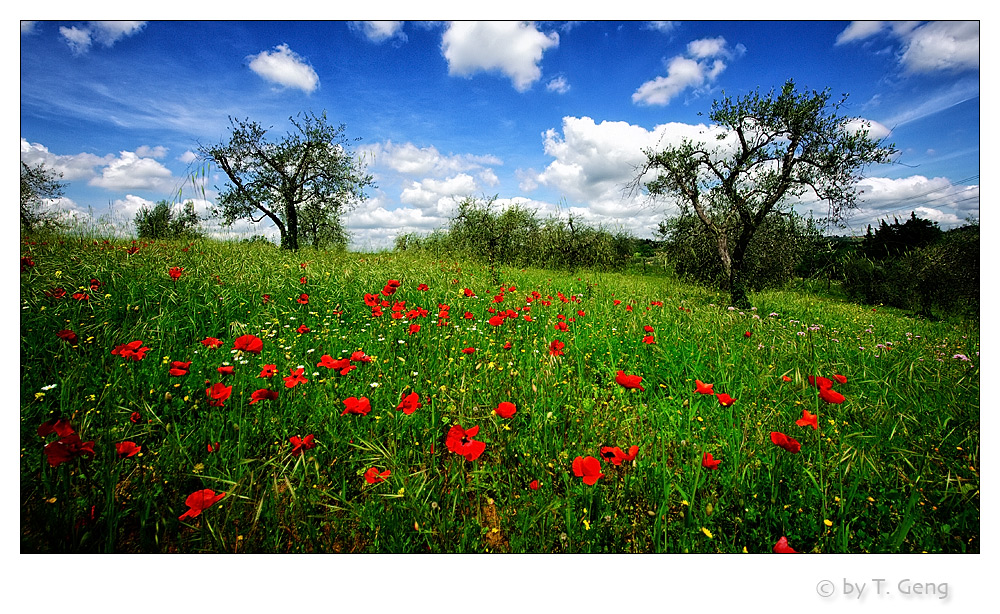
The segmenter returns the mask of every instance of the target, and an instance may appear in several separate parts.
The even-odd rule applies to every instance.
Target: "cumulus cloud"
[[[161,158],[165,157],[168,150],[163,146],[157,146],[151,147],[146,145],[142,145],[137,148],[135,153],[140,157]]]
[[[198,154],[190,150],[188,150],[176,158],[181,162],[188,164],[198,159]]]
[[[541,78],[541,70],[538,65],[547,49],[558,46],[560,36],[555,32],[545,34],[538,30],[534,24],[521,22],[479,22],[464,21],[450,23],[442,37],[441,50],[448,63],[450,75],[469,77],[479,72],[499,71],[510,78],[516,90],[520,92],[526,91]]]
[[[424,176],[429,175],[438,176],[465,171],[474,171],[493,166],[502,165],[502,160],[492,155],[453,154],[443,155],[433,146],[419,147],[412,143],[394,144],[391,140],[384,143],[376,144],[363,150],[374,159],[373,167],[384,166],[403,174],[413,176]]]
[[[442,214],[452,209],[456,203],[467,197],[474,196],[481,191],[479,186],[473,177],[465,173],[460,173],[451,177],[441,180],[430,178],[419,181],[414,181],[401,192],[399,199],[402,203],[412,205],[421,209],[430,209]]]
[[[353,31],[359,32],[371,42],[378,44],[395,38],[398,43],[407,42],[407,37],[403,30],[403,21],[353,21],[348,23],[349,28]]]
[[[61,26],[59,32],[74,54],[81,55],[89,51],[94,42],[109,48],[121,39],[136,34],[145,27],[146,21],[92,21],[79,26]]]
[[[975,21],[938,21],[921,24],[917,22],[894,22],[869,21],[865,22],[853,22],[838,35],[835,44],[840,45],[862,40],[881,35],[896,39],[900,42],[899,59],[901,66],[909,73],[929,73],[941,71],[956,72],[979,69],[979,23]]]
[[[546,84],[546,90],[554,93],[563,94],[569,91],[570,87],[566,79],[562,75],[549,80]]]
[[[855,118],[843,124],[845,131],[853,134],[862,131],[868,131],[868,138],[879,140],[889,135],[890,129],[878,122],[862,118]]]
[[[20,35],[29,35],[38,34],[37,21],[23,20],[20,23]]]
[[[70,155],[59,155],[51,153],[44,145],[37,143],[30,143],[22,137],[20,141],[20,160],[32,167],[42,162],[49,169],[62,174],[62,181],[72,181],[91,178],[95,176],[95,168],[109,163],[115,157],[111,156],[100,157],[93,154],[85,153]]]
[[[676,23],[672,21],[647,21],[641,27],[643,29],[655,31],[662,33],[671,33],[676,27]]]
[[[172,172],[153,158],[141,157],[134,152],[122,151],[118,158],[112,160],[102,170],[101,174],[91,179],[88,184],[112,190],[170,190],[172,186]]]
[[[732,51],[723,37],[692,40],[687,46],[686,55],[678,55],[665,61],[667,72],[666,76],[660,76],[644,83],[631,95],[634,104],[664,106],[682,92],[690,88],[699,91],[710,86],[727,66],[725,61],[745,52],[743,45],[738,45]]]
[[[275,47],[273,51],[263,51],[253,56],[248,56],[249,68],[265,80],[287,88],[299,89],[307,93],[315,91],[319,85],[319,78],[316,72],[306,60],[290,49],[287,44],[280,44]]]

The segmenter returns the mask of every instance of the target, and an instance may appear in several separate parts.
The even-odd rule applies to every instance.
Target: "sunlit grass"
[[[722,295],[653,276],[503,268],[404,254],[287,253],[267,247],[209,242],[139,244],[56,238],[21,246],[34,263],[21,273],[21,447],[22,551],[71,552],[769,552],[782,535],[799,552],[979,552],[979,331],[973,323],[917,321],[899,312],[792,292],[769,292],[754,296],[755,310],[730,310]],[[38,427],[55,418],[64,417],[96,453],[50,467]],[[573,472],[574,459],[638,447],[634,461],[600,463],[602,475],[591,487]],[[478,428],[483,453],[471,462],[446,448],[446,434],[453,424]],[[842,405],[822,402],[807,376],[845,375]],[[180,520],[188,495],[206,488],[226,495],[197,516]],[[358,350],[372,358],[345,374],[320,366],[321,357],[350,358]],[[379,294],[389,279],[402,282],[375,318],[364,294]],[[114,347],[138,340],[151,350],[139,361],[111,354]],[[235,338],[251,334],[264,341],[260,355],[234,349]],[[221,407],[210,405],[206,389],[217,382],[233,388]],[[772,444],[772,430],[801,442],[797,455]],[[724,407],[717,396],[695,393],[696,378],[737,401]],[[370,413],[342,415],[349,397],[369,399]],[[412,391],[423,405],[409,416],[395,408]],[[291,438],[312,434],[317,445],[293,455]],[[142,447],[138,455],[119,459],[115,445],[127,440]],[[617,371],[641,377],[642,390],[617,384]],[[805,411],[818,415],[819,430],[795,425]],[[288,388],[283,379],[300,366],[307,382]],[[516,414],[503,419],[493,411],[502,401],[515,403]],[[393,319],[393,304],[402,301],[399,314],[421,307],[427,314]],[[278,390],[278,399],[249,402],[258,389]],[[172,361],[191,362],[187,375],[170,376]],[[706,451],[723,462],[714,471],[701,466]],[[389,473],[384,482],[365,481],[370,468]],[[489,318],[509,309],[517,313],[494,326]],[[76,344],[55,336],[63,328],[77,333]],[[210,336],[223,341],[216,349],[200,343]],[[551,353],[553,340],[563,342],[562,356]],[[167,272],[172,266],[185,269],[176,281]],[[274,377],[259,376],[272,363]]]

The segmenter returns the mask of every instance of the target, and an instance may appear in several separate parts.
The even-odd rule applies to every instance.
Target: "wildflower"
[[[169,375],[172,377],[179,377],[187,375],[189,372],[189,368],[192,362],[174,361],[170,363]]]
[[[643,328],[644,332],[648,333],[652,333],[654,332],[654,328],[650,325],[645,325]]]
[[[266,400],[273,400],[277,399],[279,395],[278,391],[274,391],[267,389],[258,389],[251,394],[251,398],[248,404],[253,404],[259,401]]]
[[[478,425],[466,430],[457,423],[450,428],[446,438],[446,446],[448,450],[465,457],[467,461],[474,461],[485,451],[485,442],[474,440],[473,437],[478,433],[479,429]]]
[[[224,405],[224,401],[230,397],[232,390],[232,386],[226,386],[221,383],[217,383],[206,389],[206,394],[210,400],[210,406],[223,407]]]
[[[95,453],[93,449],[94,441],[83,442],[78,434],[72,432],[55,441],[51,442],[45,446],[44,452],[51,467],[55,467],[74,458],[82,456],[94,457]]]
[[[807,410],[803,409],[803,413],[801,418],[796,421],[796,425],[801,426],[812,426],[813,430],[818,429],[818,419],[817,415],[813,415]]]
[[[132,412],[129,419],[132,424],[138,424],[141,420],[141,415],[140,413],[136,411],[137,412]]]
[[[792,380],[792,378],[786,375],[783,375],[782,377],[782,381],[787,382],[793,381]]]
[[[212,337],[208,337],[200,342],[201,344],[210,349],[221,347],[222,343],[219,339]]]
[[[269,294],[263,294],[262,297],[262,304],[268,304],[271,300],[271,295]]]
[[[821,390],[826,389],[832,389],[833,383],[830,379],[823,377],[809,375],[808,378],[809,385],[815,386]]]
[[[141,347],[143,342],[140,339],[127,344],[117,345],[112,351],[112,355],[119,355],[124,358],[136,361],[142,360],[150,348],[146,347]]]
[[[92,278],[89,283],[90,290],[94,292],[98,292],[102,286],[102,282],[95,278]]]
[[[297,328],[297,332],[301,334],[309,333],[311,329],[304,324],[302,324]]]
[[[141,451],[141,446],[137,446],[133,441],[124,441],[119,443],[115,444],[116,450],[120,457],[129,458],[134,456]]]
[[[718,401],[721,406],[726,407],[733,405],[737,401],[729,395],[725,393],[718,393],[717,396]]]
[[[359,350],[355,351],[351,354],[350,360],[354,362],[362,362],[367,363],[372,361],[371,357],[366,355],[363,351]]]
[[[176,282],[181,276],[184,270],[182,267],[172,267],[167,271],[170,278]]]
[[[219,442],[214,442],[214,444],[210,442],[208,442],[206,448],[208,453],[215,453],[219,451],[220,446]]]
[[[552,356],[557,356],[564,355],[563,349],[565,346],[564,342],[558,340],[554,340],[550,343],[549,350],[549,354]]]
[[[367,415],[371,410],[370,400],[365,397],[358,398],[354,397],[349,397],[343,401],[345,409],[340,415],[351,414]]]
[[[300,280],[300,284],[306,284],[307,282],[307,277],[303,276],[301,276],[299,282]]]
[[[61,287],[59,287],[54,289],[45,291],[45,295],[50,298],[56,299],[60,299],[66,297],[66,291]]]
[[[695,379],[696,387],[695,393],[706,394],[715,394],[713,390],[714,384],[707,384]]]
[[[293,446],[291,453],[292,455],[299,454],[306,450],[314,448],[317,444],[313,434],[310,434],[300,439],[297,435],[289,437],[289,441]]]
[[[641,384],[642,380],[642,377],[635,375],[626,375],[622,370],[618,370],[616,375],[615,382],[626,388],[633,389],[637,388],[641,391],[645,391]]]
[[[502,315],[495,315],[489,318],[488,323],[492,326],[500,326],[503,322],[506,316]]]
[[[467,297],[471,297],[475,296],[475,294],[471,289],[467,288],[463,289],[463,294]]]
[[[300,367],[301,368],[291,368],[290,371],[291,375],[283,377],[283,379],[287,388],[292,388],[301,383],[306,383],[308,380],[304,378],[304,368]]]
[[[217,368],[218,373],[225,375],[231,375],[234,371],[234,367],[231,365],[224,365]]]
[[[418,285],[417,289],[420,291],[425,291],[429,290],[429,288],[427,284],[422,283]]]
[[[79,301],[88,301],[90,297],[88,294],[84,293],[77,292],[72,295],[72,298]]]
[[[40,437],[45,437],[55,432],[60,438],[66,437],[75,432],[68,420],[61,418],[60,418],[47,421],[40,425],[37,432]]]
[[[605,446],[601,447],[599,455],[602,460],[609,462],[616,466],[620,466],[625,459],[625,453],[618,447]]]
[[[467,347],[461,350],[463,354],[471,354],[475,352],[475,348],[473,347]]]
[[[71,330],[61,330],[56,333],[57,337],[68,342],[73,345],[77,344],[78,338],[77,334]]]
[[[536,479],[537,480],[533,480],[529,483],[528,487],[533,490],[538,490],[540,487],[539,481]]]
[[[643,343],[648,344],[655,344],[655,340],[653,335],[647,335],[642,338]]]
[[[514,403],[508,402],[501,402],[494,411],[502,418],[508,419],[512,417],[516,412],[516,407]]]
[[[264,378],[270,378],[276,374],[276,364],[266,364],[263,368],[259,376],[257,377]]]
[[[953,354],[953,359],[958,359],[964,361],[970,361],[970,360],[966,355],[962,354],[955,354],[954,356]]]
[[[397,405],[396,410],[401,411],[406,415],[411,415],[422,406],[419,395],[415,392],[412,392],[406,396],[406,394],[402,395],[400,403]]]
[[[309,300],[309,298],[308,294],[303,293],[302,292],[297,299],[298,304],[308,304]]]
[[[415,334],[415,333],[419,332],[420,328],[421,328],[420,324],[410,324],[408,330],[408,334],[411,335]]]
[[[723,459],[713,459],[713,455],[710,453],[703,453],[702,466],[709,470],[717,470]]]
[[[819,394],[820,398],[827,403],[836,404],[840,404],[845,401],[845,397],[841,394],[831,388],[821,388]]]
[[[772,443],[792,453],[799,453],[801,446],[799,442],[792,438],[791,438],[780,432],[770,432],[770,438]]]
[[[261,339],[251,334],[247,334],[239,337],[234,340],[234,349],[256,354],[260,354],[262,350],[263,344]]]
[[[189,509],[178,518],[183,521],[186,518],[193,518],[198,516],[205,510],[222,499],[225,495],[225,492],[217,494],[211,489],[204,489],[195,492],[188,496],[185,502]]]
[[[833,374],[833,379],[837,381],[840,384],[846,384],[848,379],[844,376],[840,374]]]
[[[574,460],[572,465],[574,474],[578,477],[582,477],[584,483],[591,486],[595,484],[598,479],[604,475],[600,470],[600,462],[595,458],[591,456],[582,457],[578,455]]]
[[[750,338],[752,335],[751,331],[747,331],[744,333],[744,337],[746,338]]]
[[[375,467],[371,467],[365,472],[364,477],[365,481],[369,484],[375,484],[386,480],[391,474],[391,470],[386,470],[381,472]]]
[[[796,553],[798,552],[789,546],[787,538],[783,535],[776,543],[773,548],[773,552],[781,554],[792,553]]]

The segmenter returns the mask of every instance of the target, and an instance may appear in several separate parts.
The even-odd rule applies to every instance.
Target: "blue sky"
[[[673,206],[622,192],[645,148],[699,135],[714,98],[776,88],[791,78],[801,87],[850,94],[842,113],[871,121],[872,133],[894,142],[901,153],[897,164],[868,168],[862,205],[842,232],[862,233],[869,222],[915,212],[948,228],[979,216],[980,130],[979,24],[975,22],[693,21],[471,22],[221,21],[79,22],[43,21],[20,24],[20,160],[59,169],[69,183],[64,199],[51,205],[76,215],[129,223],[139,207],[162,199],[193,198],[199,211],[206,211],[226,178],[212,169],[204,197],[188,180],[198,145],[221,142],[227,136],[230,116],[258,121],[278,137],[290,129],[288,118],[302,111],[325,112],[334,123],[343,123],[378,184],[345,219],[356,249],[388,248],[399,233],[425,233],[445,225],[457,202],[469,195],[535,208],[541,216],[575,214],[589,222],[647,237]],[[213,235],[275,234],[275,228],[242,223],[226,230],[209,223]],[[797,209],[824,214],[825,204],[805,201]]]

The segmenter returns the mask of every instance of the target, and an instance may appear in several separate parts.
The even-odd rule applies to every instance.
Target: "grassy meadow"
[[[902,312],[791,290],[754,294],[752,310],[730,309],[724,295],[655,275],[500,268],[424,254],[285,252],[267,246],[213,242],[140,242],[59,236],[22,240],[20,284],[20,552],[157,553],[771,553],[976,553],[980,551],[979,327],[974,321],[916,319]]]

